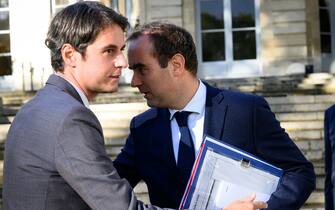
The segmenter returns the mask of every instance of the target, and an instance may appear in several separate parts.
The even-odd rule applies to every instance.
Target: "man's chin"
[[[148,100],[147,101],[147,105],[152,108],[166,108],[166,106],[164,106],[160,103],[156,101]]]
[[[146,100],[148,106],[151,107],[157,107],[156,104],[155,104],[151,101],[150,100]]]
[[[112,87],[104,89],[99,92],[103,93],[113,93],[118,91],[118,86],[114,87]]]

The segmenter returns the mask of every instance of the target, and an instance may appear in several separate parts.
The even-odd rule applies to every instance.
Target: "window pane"
[[[223,1],[221,0],[203,0],[200,2],[201,16],[201,28],[202,30],[209,29],[220,29],[224,28],[223,11]]]
[[[256,59],[256,48],[255,31],[240,31],[236,32],[233,32],[233,54],[234,60],[252,59]]]
[[[255,25],[255,7],[254,0],[233,0],[231,1],[232,7],[232,27],[235,28],[250,27],[254,27]]]
[[[323,32],[330,32],[330,24],[329,13],[327,9],[320,9],[320,31]]]
[[[0,30],[8,30],[9,28],[9,13],[8,11],[6,12],[0,12]]]
[[[319,6],[322,7],[326,7],[327,5],[326,1],[324,0],[319,0]]]
[[[69,0],[56,0],[55,3],[56,1],[56,5],[65,5],[69,4]]]
[[[225,60],[225,40],[224,36],[225,36],[224,32],[217,32],[215,33],[203,33],[202,36],[202,53],[203,61],[216,61]]]
[[[12,71],[11,66],[11,57],[9,56],[3,56],[1,57],[0,58],[0,76],[7,75],[11,75]]]
[[[324,53],[332,53],[331,50],[331,36],[329,35],[321,35],[321,52]]]
[[[10,39],[9,34],[0,34],[0,53],[6,53],[10,52]]]
[[[8,0],[0,0],[0,8],[4,8],[8,7]]]

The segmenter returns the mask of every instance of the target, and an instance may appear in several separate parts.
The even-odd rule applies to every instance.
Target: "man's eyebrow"
[[[141,63],[136,63],[138,64],[135,64],[131,66],[128,67],[128,68],[133,70],[139,68],[143,68],[145,65]]]
[[[118,49],[118,46],[116,45],[111,44],[109,45],[108,45],[102,48],[105,49]],[[120,49],[121,51],[125,49],[126,45],[123,45]]]
[[[116,45],[110,44],[105,46],[104,45],[103,49],[112,49],[110,48],[115,49],[118,47]]]

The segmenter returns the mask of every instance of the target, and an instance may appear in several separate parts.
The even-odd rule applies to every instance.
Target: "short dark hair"
[[[51,65],[55,71],[60,71],[64,69],[64,64],[61,53],[62,46],[67,43],[71,45],[84,56],[87,46],[95,40],[99,33],[109,25],[116,24],[120,26],[124,32],[127,30],[129,26],[128,20],[124,17],[116,12],[112,9],[107,7],[101,3],[92,1],[86,1],[73,4],[66,7],[56,14],[52,21],[51,21],[45,42],[46,46],[51,50]]]
[[[185,66],[192,74],[196,75],[197,73],[198,64],[195,45],[192,37],[190,33],[186,30],[181,27],[175,25],[170,23],[155,21],[136,28],[134,32],[128,37],[127,41],[135,40],[143,35],[147,35],[152,42],[154,47],[153,52],[154,56],[158,59],[160,66],[163,68],[167,67],[168,62],[175,54],[179,53],[184,56],[185,60]]]

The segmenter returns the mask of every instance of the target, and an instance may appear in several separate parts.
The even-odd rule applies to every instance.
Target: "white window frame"
[[[225,29],[224,27],[225,37],[225,61],[209,61],[203,62],[202,53],[201,23],[200,0],[196,0],[196,35],[197,43],[196,41],[199,66],[198,76],[205,79],[218,78],[243,77],[247,77],[260,76],[262,72],[261,57],[261,45],[260,22],[260,0],[254,0],[255,4],[255,27],[238,29],[232,29],[232,23],[231,2],[232,0],[223,0],[224,10],[224,21]],[[248,29],[255,30],[256,46],[256,59],[238,60],[233,60],[233,32],[238,31],[244,31]]]

